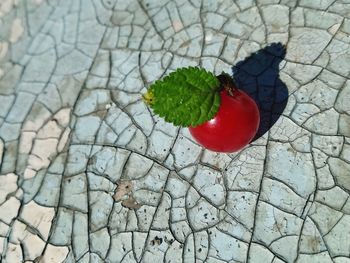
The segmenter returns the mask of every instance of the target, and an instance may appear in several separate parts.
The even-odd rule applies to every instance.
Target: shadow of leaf
[[[258,131],[253,141],[259,138],[263,135],[274,125],[285,109],[288,99],[288,90],[285,84],[279,79],[279,64],[284,59],[286,52],[284,45],[280,43],[273,43],[268,46],[260,50],[239,62],[232,68],[233,73],[233,77],[237,86],[242,90],[249,94],[255,101],[259,107],[260,115],[260,123]]]

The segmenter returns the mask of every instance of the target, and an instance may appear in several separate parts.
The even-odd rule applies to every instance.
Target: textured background
[[[0,0],[0,261],[5,262],[238,262],[328,262],[343,263],[350,262],[350,49],[350,0],[258,0],[178,1],[52,0]],[[139,97],[153,81],[176,69],[188,65],[198,65],[217,73],[234,71],[238,83],[258,101],[262,111],[263,121],[258,139],[238,153],[219,154],[205,150],[194,142],[186,129],[179,129],[154,116]],[[280,43],[287,45],[285,53]]]

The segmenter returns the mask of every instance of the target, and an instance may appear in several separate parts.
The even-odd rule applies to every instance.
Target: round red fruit
[[[235,88],[233,89],[224,89],[220,92],[221,102],[218,112],[214,118],[202,124],[195,127],[189,127],[189,131],[196,141],[209,150],[220,152],[232,152],[240,150],[250,142],[254,137],[259,127],[260,117],[258,108],[254,100],[243,91]]]

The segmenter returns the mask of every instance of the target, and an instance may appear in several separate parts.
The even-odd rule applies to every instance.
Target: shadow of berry
[[[260,120],[259,129],[253,141],[264,135],[277,121],[285,109],[288,99],[288,90],[285,84],[279,79],[279,64],[284,59],[286,52],[284,45],[280,43],[273,43],[268,46],[254,53],[236,64],[232,69],[235,82],[238,87],[250,95],[255,101],[259,107],[260,115]]]

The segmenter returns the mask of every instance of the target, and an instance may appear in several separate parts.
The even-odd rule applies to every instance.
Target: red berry
[[[217,113],[214,118],[202,124],[195,127],[189,127],[189,131],[196,141],[209,150],[220,152],[232,152],[240,150],[250,142],[254,137],[258,129],[260,120],[259,110],[254,100],[241,90],[236,89],[229,95],[228,91],[224,89],[220,92],[221,100],[221,104]]]

